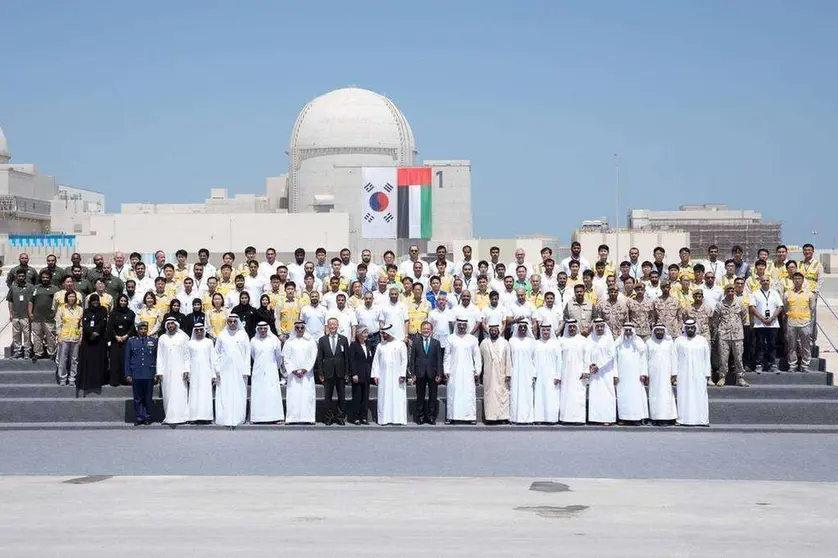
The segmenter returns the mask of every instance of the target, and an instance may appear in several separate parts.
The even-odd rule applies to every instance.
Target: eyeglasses
[[[297,330],[303,330],[304,328],[304,326],[295,326],[294,329]]]

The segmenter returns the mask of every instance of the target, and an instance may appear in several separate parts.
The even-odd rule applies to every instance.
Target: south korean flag
[[[395,239],[397,232],[396,214],[397,204],[397,169],[384,167],[362,168],[361,209],[361,230],[362,238],[369,239]]]

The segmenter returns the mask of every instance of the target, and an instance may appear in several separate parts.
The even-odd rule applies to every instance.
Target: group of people
[[[138,254],[115,253],[112,262],[97,254],[88,269],[74,253],[69,267],[59,267],[55,256],[48,256],[46,268],[35,272],[24,253],[7,278],[16,357],[57,358],[58,382],[90,390],[105,384],[133,383],[138,422],[148,421],[152,384],[161,382],[167,423],[213,420],[232,426],[246,420],[247,384],[251,384],[251,422],[314,422],[315,383],[324,385],[326,423],[366,422],[370,383],[377,383],[378,422],[400,424],[407,421],[407,384],[416,383],[415,421],[436,422],[438,386],[446,384],[446,421],[476,421],[477,387],[482,381],[485,420],[517,423],[671,421],[687,424],[707,424],[707,387],[726,385],[731,368],[737,385],[746,387],[744,370],[776,371],[776,348],[781,347],[791,370],[807,370],[816,333],[816,304],[823,271],[811,245],[805,245],[801,262],[788,261],[786,246],[777,246],[773,261],[764,249],[750,265],[736,245],[726,261],[713,245],[704,261],[693,260],[689,247],[680,249],[678,263],[665,264],[665,250],[656,247],[650,260],[642,261],[635,247],[619,265],[609,259],[609,246],[601,245],[593,266],[581,256],[580,243],[573,243],[570,256],[557,263],[545,247],[538,264],[529,263],[522,248],[504,265],[497,247],[490,248],[489,259],[476,261],[467,245],[459,261],[450,262],[446,248],[440,245],[430,263],[420,258],[418,246],[411,246],[403,262],[388,250],[377,264],[367,249],[356,264],[347,248],[330,260],[322,248],[309,261],[304,249],[296,249],[293,263],[282,264],[271,247],[260,262],[253,246],[245,248],[245,262],[237,266],[234,253],[224,253],[217,269],[204,248],[190,264],[186,250],[177,250],[173,263],[159,250],[148,267]],[[352,412],[347,415],[345,385],[352,386]],[[287,416],[282,405],[281,384],[287,384]],[[700,378],[704,391],[690,393]],[[679,384],[677,403],[671,387]]]

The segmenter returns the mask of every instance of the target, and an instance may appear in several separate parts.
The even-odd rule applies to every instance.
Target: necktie
[[[429,339],[427,338],[426,337],[424,341],[424,345],[425,353],[427,354],[429,351]]]
[[[331,345],[332,353],[334,354],[336,350],[336,340],[334,335],[332,336],[331,337]]]

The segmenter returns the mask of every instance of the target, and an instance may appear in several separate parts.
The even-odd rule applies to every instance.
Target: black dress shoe
[[[337,424],[342,426],[345,425],[345,419],[343,418],[340,418],[336,419],[336,421]]]
[[[139,426],[144,424],[144,421],[140,420],[136,420],[135,422],[134,420],[134,427]]]
[[[436,424],[436,420],[434,419],[430,419],[427,421],[429,425],[434,425]]]
[[[146,425],[151,425],[152,423],[152,419],[148,418],[150,419],[146,419],[142,422]]]
[[[361,422],[362,425],[369,425],[369,423],[367,419],[363,419]]]

